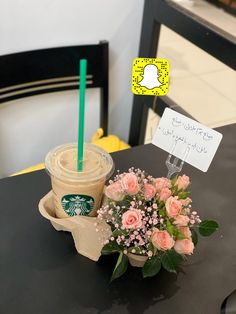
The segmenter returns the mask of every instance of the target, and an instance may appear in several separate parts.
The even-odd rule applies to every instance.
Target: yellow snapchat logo
[[[168,93],[169,79],[169,64],[168,60],[164,59],[156,58],[137,58],[133,60],[132,81],[132,91],[134,94],[141,95],[164,96]]]

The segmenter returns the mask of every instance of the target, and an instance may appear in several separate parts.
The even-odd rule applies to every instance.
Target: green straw
[[[83,168],[83,161],[84,141],[84,124],[85,104],[85,98],[86,80],[87,64],[87,60],[85,59],[81,59],[80,62],[80,84],[79,89],[80,89],[79,110],[79,114],[78,121],[79,119],[78,134],[78,144],[77,165],[77,170],[82,172]]]

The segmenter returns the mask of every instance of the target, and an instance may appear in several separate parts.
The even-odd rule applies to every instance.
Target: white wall
[[[0,54],[5,54],[15,52],[40,48],[89,43],[95,43],[105,38],[110,44],[110,109],[109,128],[111,133],[115,133],[125,140],[128,139],[132,102],[131,83],[131,65],[133,58],[137,57],[144,0],[85,0],[43,0],[39,1],[25,0],[0,0]],[[77,109],[77,92],[55,94],[49,96],[32,97],[23,101],[11,103],[0,107],[0,143],[1,147],[0,160],[0,175],[4,176],[36,162],[41,161],[49,148],[63,142],[76,140],[77,127],[76,123]],[[95,120],[87,119],[86,130],[86,140],[90,139],[91,135],[98,125],[97,118],[98,114],[94,109],[98,101],[97,91],[89,91],[87,95],[87,115]],[[19,136],[19,130],[23,131],[23,136]],[[29,151],[25,148],[30,145]],[[45,140],[42,140],[42,132]],[[32,133],[36,130],[36,135]]]

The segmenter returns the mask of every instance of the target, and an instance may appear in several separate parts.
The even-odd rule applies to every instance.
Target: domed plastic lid
[[[79,172],[77,170],[77,143],[71,143],[69,144],[64,144],[55,148],[47,154],[45,161],[46,168],[50,174],[61,180],[76,182],[96,181],[102,179],[108,179],[112,175],[114,168],[114,163],[109,153],[99,147],[89,143],[84,143],[84,151],[83,170]]]

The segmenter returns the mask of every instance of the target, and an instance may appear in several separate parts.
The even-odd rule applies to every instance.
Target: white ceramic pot
[[[148,256],[138,255],[130,253],[127,254],[130,264],[132,265],[130,266],[137,267],[143,267],[148,258]]]

